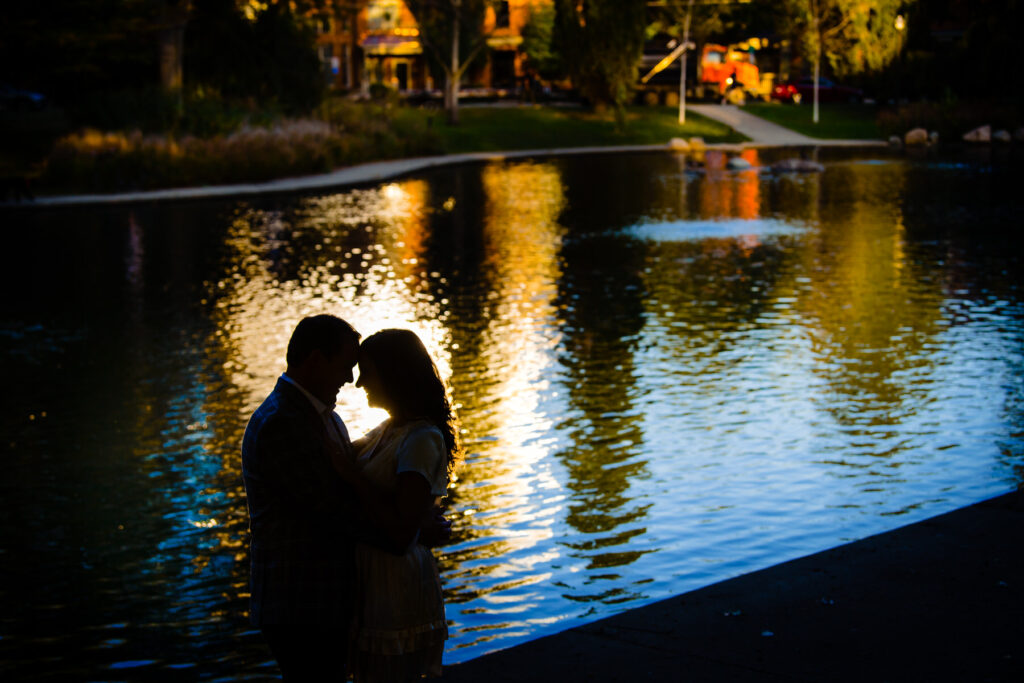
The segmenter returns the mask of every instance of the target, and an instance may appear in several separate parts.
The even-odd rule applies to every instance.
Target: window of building
[[[506,0],[505,1],[499,2],[496,9],[496,27],[501,28],[508,28],[510,25],[510,17],[509,2]]]

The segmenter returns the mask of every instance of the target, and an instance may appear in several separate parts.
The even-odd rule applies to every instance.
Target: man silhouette
[[[260,627],[286,681],[345,680],[348,633],[354,593],[354,540],[371,540],[356,522],[356,497],[331,467],[330,451],[337,448],[351,455],[351,445],[345,425],[333,410],[339,388],[353,380],[353,370],[358,358],[359,334],[346,322],[332,315],[317,315],[300,320],[287,347],[287,368],[273,390],[250,418],[242,441],[242,469],[250,519],[251,549],[251,623]]]

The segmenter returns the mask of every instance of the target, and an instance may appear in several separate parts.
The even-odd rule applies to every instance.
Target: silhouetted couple
[[[261,628],[286,681],[312,680],[403,681],[439,674],[447,631],[440,581],[430,546],[448,538],[451,529],[436,506],[445,493],[459,448],[457,431],[444,384],[420,339],[411,330],[383,329],[359,343],[359,334],[346,322],[329,314],[304,318],[294,330],[287,349],[287,369],[248,423],[242,443],[242,466],[250,519],[251,545],[251,622]],[[369,404],[387,410],[389,418],[354,443],[333,407],[340,387],[352,381],[355,365]]]

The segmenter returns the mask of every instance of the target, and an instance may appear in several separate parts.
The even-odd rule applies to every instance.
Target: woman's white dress
[[[351,663],[356,681],[401,681],[414,680],[422,675],[439,676],[447,630],[441,584],[434,557],[428,548],[414,541],[401,557],[365,544],[357,544],[356,561],[358,586]],[[357,456],[357,463],[366,477],[384,489],[394,491],[397,487],[398,473],[408,471],[419,472],[430,483],[432,495],[439,499],[447,494],[447,458],[441,431],[429,422],[421,420],[388,429],[389,420],[370,432],[364,439],[365,444]]]

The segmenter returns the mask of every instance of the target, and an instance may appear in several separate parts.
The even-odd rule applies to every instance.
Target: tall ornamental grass
[[[371,160],[439,153],[442,145],[425,114],[412,109],[334,100],[321,105],[312,118],[280,120],[269,127],[245,125],[229,134],[205,137],[191,135],[145,134],[137,130],[106,132],[88,128],[57,140],[48,159],[41,184],[51,191],[98,192],[251,182],[327,172],[339,167]]]

